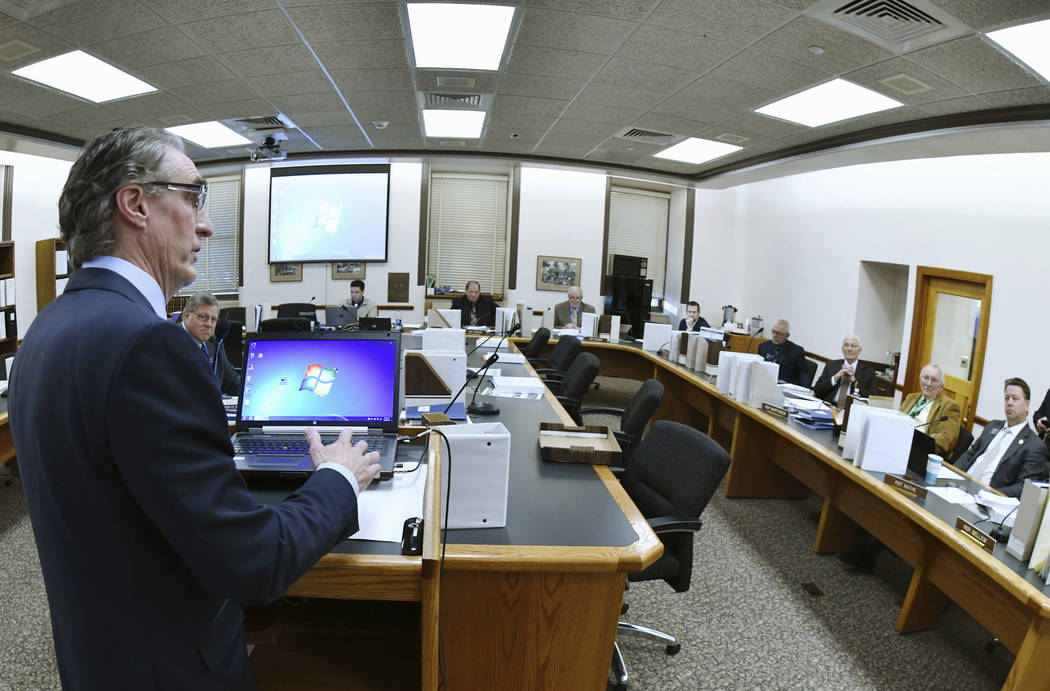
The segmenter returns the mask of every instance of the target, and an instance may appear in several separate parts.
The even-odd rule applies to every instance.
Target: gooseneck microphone
[[[919,429],[937,423],[947,421],[949,418],[949,416],[945,415],[937,419],[924,423],[920,425],[916,425],[915,429]]]
[[[498,360],[498,354],[495,353],[487,359],[482,368],[466,377],[464,383],[452,398],[450,402],[442,412],[442,414],[446,414],[451,407],[470,381],[480,375],[484,371]]]

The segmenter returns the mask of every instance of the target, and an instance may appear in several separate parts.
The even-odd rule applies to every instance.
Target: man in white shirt
[[[1030,402],[1030,388],[1023,379],[1014,377],[1006,380],[1004,387],[1004,410],[1006,419],[989,422],[980,436],[958,460],[956,466],[984,484],[1000,491],[1009,496],[1020,497],[1025,479],[1046,480],[1050,469],[1050,455],[1044,443],[1028,425],[1027,420]]]

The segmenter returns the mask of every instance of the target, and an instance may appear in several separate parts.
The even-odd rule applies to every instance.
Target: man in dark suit
[[[583,302],[582,291],[578,286],[572,286],[567,292],[567,300],[555,305],[553,327],[579,330],[582,320],[581,313],[595,313],[595,307]]]
[[[254,689],[244,639],[241,603],[262,604],[276,599],[337,542],[358,530],[356,493],[379,474],[376,455],[350,443],[349,433],[327,447],[312,429],[307,434],[316,471],[287,501],[270,507],[256,503],[235,468],[224,408],[207,362],[182,329],[164,318],[166,301],[197,276],[193,266],[202,239],[213,233],[204,205],[208,187],[175,136],[152,128],[114,130],[91,140],[72,167],[59,202],[60,227],[74,271],[63,294],[39,313],[26,335],[10,385],[10,422],[49,602],[58,667],[64,689]]]
[[[453,299],[450,307],[461,311],[460,325],[464,328],[471,326],[482,326],[495,327],[496,304],[490,296],[482,295],[479,281],[469,281],[465,288],[465,296]]]
[[[1019,497],[1026,479],[1046,480],[1050,471],[1050,456],[1044,443],[1028,425],[1027,420],[1030,403],[1030,389],[1025,380],[1015,377],[1006,380],[1004,388],[1004,410],[1006,419],[990,421],[985,427],[981,435],[957,461],[956,466],[984,484],[1000,491],[1009,496]]]
[[[790,333],[790,324],[785,320],[781,319],[776,322],[772,330],[772,340],[760,344],[757,353],[767,361],[779,363],[779,379],[786,382],[806,387],[810,386],[811,377],[806,367],[804,348],[788,340]]]
[[[233,396],[239,396],[241,389],[241,377],[229,361],[224,349],[215,335],[219,312],[217,299],[208,292],[200,292],[190,297],[182,311],[181,322],[187,333],[194,339],[195,345],[201,351],[216,379],[223,394]]]
[[[844,337],[841,347],[843,359],[832,360],[825,364],[824,370],[813,387],[814,395],[832,404],[842,407],[845,402],[845,395],[854,394],[867,398],[874,390],[876,373],[873,368],[860,362],[859,358],[862,348],[859,337],[852,334]]]

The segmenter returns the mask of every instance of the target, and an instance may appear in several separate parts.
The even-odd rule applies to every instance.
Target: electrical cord
[[[448,475],[445,479],[445,507],[444,518],[442,522],[441,551],[438,574],[440,589],[443,584],[443,574],[447,541],[448,520],[450,503],[450,491],[452,471],[452,462],[451,445],[446,435],[437,428],[433,427],[427,431],[432,431],[440,436],[444,442],[448,455]],[[439,679],[438,689],[447,689],[446,662],[445,650],[440,617],[438,617],[438,644]]]

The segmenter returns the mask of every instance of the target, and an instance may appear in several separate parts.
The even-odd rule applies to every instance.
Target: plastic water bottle
[[[395,330],[400,331],[402,330],[402,319],[401,312],[402,311],[398,310],[395,322]]]

